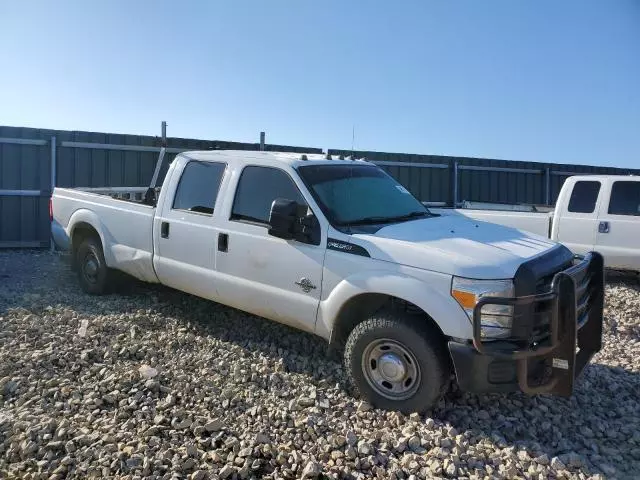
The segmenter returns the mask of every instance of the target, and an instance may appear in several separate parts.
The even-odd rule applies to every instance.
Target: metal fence
[[[93,188],[139,187],[142,193],[151,180],[162,141],[161,137],[38,129],[0,126],[0,247],[44,247],[50,244],[48,201],[54,186]],[[328,150],[329,154],[362,157],[374,162],[386,170],[422,201],[443,205],[458,205],[463,201],[506,203],[554,204],[564,179],[573,174],[640,174],[640,170],[634,170],[576,165],[562,165],[473,158],[358,151]],[[265,144],[261,134],[261,143],[247,143],[176,138],[166,138],[166,159],[170,160],[180,151],[219,149],[282,151],[304,153],[321,153],[321,149],[281,145]],[[165,162],[157,183],[163,180],[169,162]]]
[[[386,170],[422,201],[451,206],[459,205],[464,201],[516,204],[554,205],[565,179],[572,175],[583,174],[591,174],[640,175],[640,170],[580,165],[574,165],[459,157],[372,152],[365,151],[329,150],[330,154],[336,155],[353,156],[373,161]]]
[[[50,245],[50,232],[48,203],[54,186],[90,188],[111,187],[138,187],[144,192],[152,177],[162,142],[161,137],[38,129],[0,126],[0,248],[31,247],[45,247]],[[162,182],[169,163],[177,153],[189,150],[231,149],[236,150],[259,150],[310,153],[322,153],[322,149],[282,145],[173,138],[166,138],[167,147],[164,165],[158,178],[158,185]]]

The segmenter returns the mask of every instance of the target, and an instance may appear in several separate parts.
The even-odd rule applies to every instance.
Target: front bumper
[[[492,297],[482,297],[474,309],[473,322],[473,345],[449,341],[449,348],[460,388],[465,391],[478,392],[501,392],[519,390],[528,394],[546,393],[564,396],[572,395],[574,383],[594,354],[601,349],[604,295],[604,264],[602,256],[596,252],[591,252],[568,268],[555,274],[549,292],[512,298]],[[485,342],[481,340],[481,308],[489,304],[514,306],[519,312],[528,309],[544,313],[549,320],[548,334],[541,338],[534,337]],[[532,315],[522,315],[526,319],[531,319]],[[514,318],[515,325],[519,318]]]

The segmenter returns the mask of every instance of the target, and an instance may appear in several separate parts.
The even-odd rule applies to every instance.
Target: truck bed
[[[60,246],[68,245],[73,234],[69,229],[69,224],[76,224],[76,220],[98,225],[98,231],[104,247],[105,261],[109,267],[117,268],[135,277],[148,282],[158,282],[153,267],[153,222],[156,208],[130,199],[113,198],[113,188],[107,193],[90,192],[71,188],[55,188],[52,198],[54,215],[52,231],[56,242]]]

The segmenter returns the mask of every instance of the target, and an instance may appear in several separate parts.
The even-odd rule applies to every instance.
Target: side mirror
[[[270,210],[268,234],[280,238],[287,239],[291,239],[295,238],[295,226],[298,220],[298,204],[294,201],[277,197],[273,202]]]
[[[308,214],[308,207],[287,199],[279,198],[273,201],[270,212],[269,221],[268,234],[280,238],[318,245],[320,244],[321,231],[318,219],[312,214]]]

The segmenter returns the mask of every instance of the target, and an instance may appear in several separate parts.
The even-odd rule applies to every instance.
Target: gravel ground
[[[134,285],[119,294],[98,298],[85,295],[60,257],[45,253],[0,251],[0,477],[5,478],[305,478],[554,478],[637,478],[640,473],[640,287],[630,278],[611,279],[607,288],[605,347],[583,374],[572,399],[518,395],[448,395],[430,416],[404,415],[372,409],[347,391],[341,364],[325,356],[325,343],[312,336],[180,293],[157,287]]]

